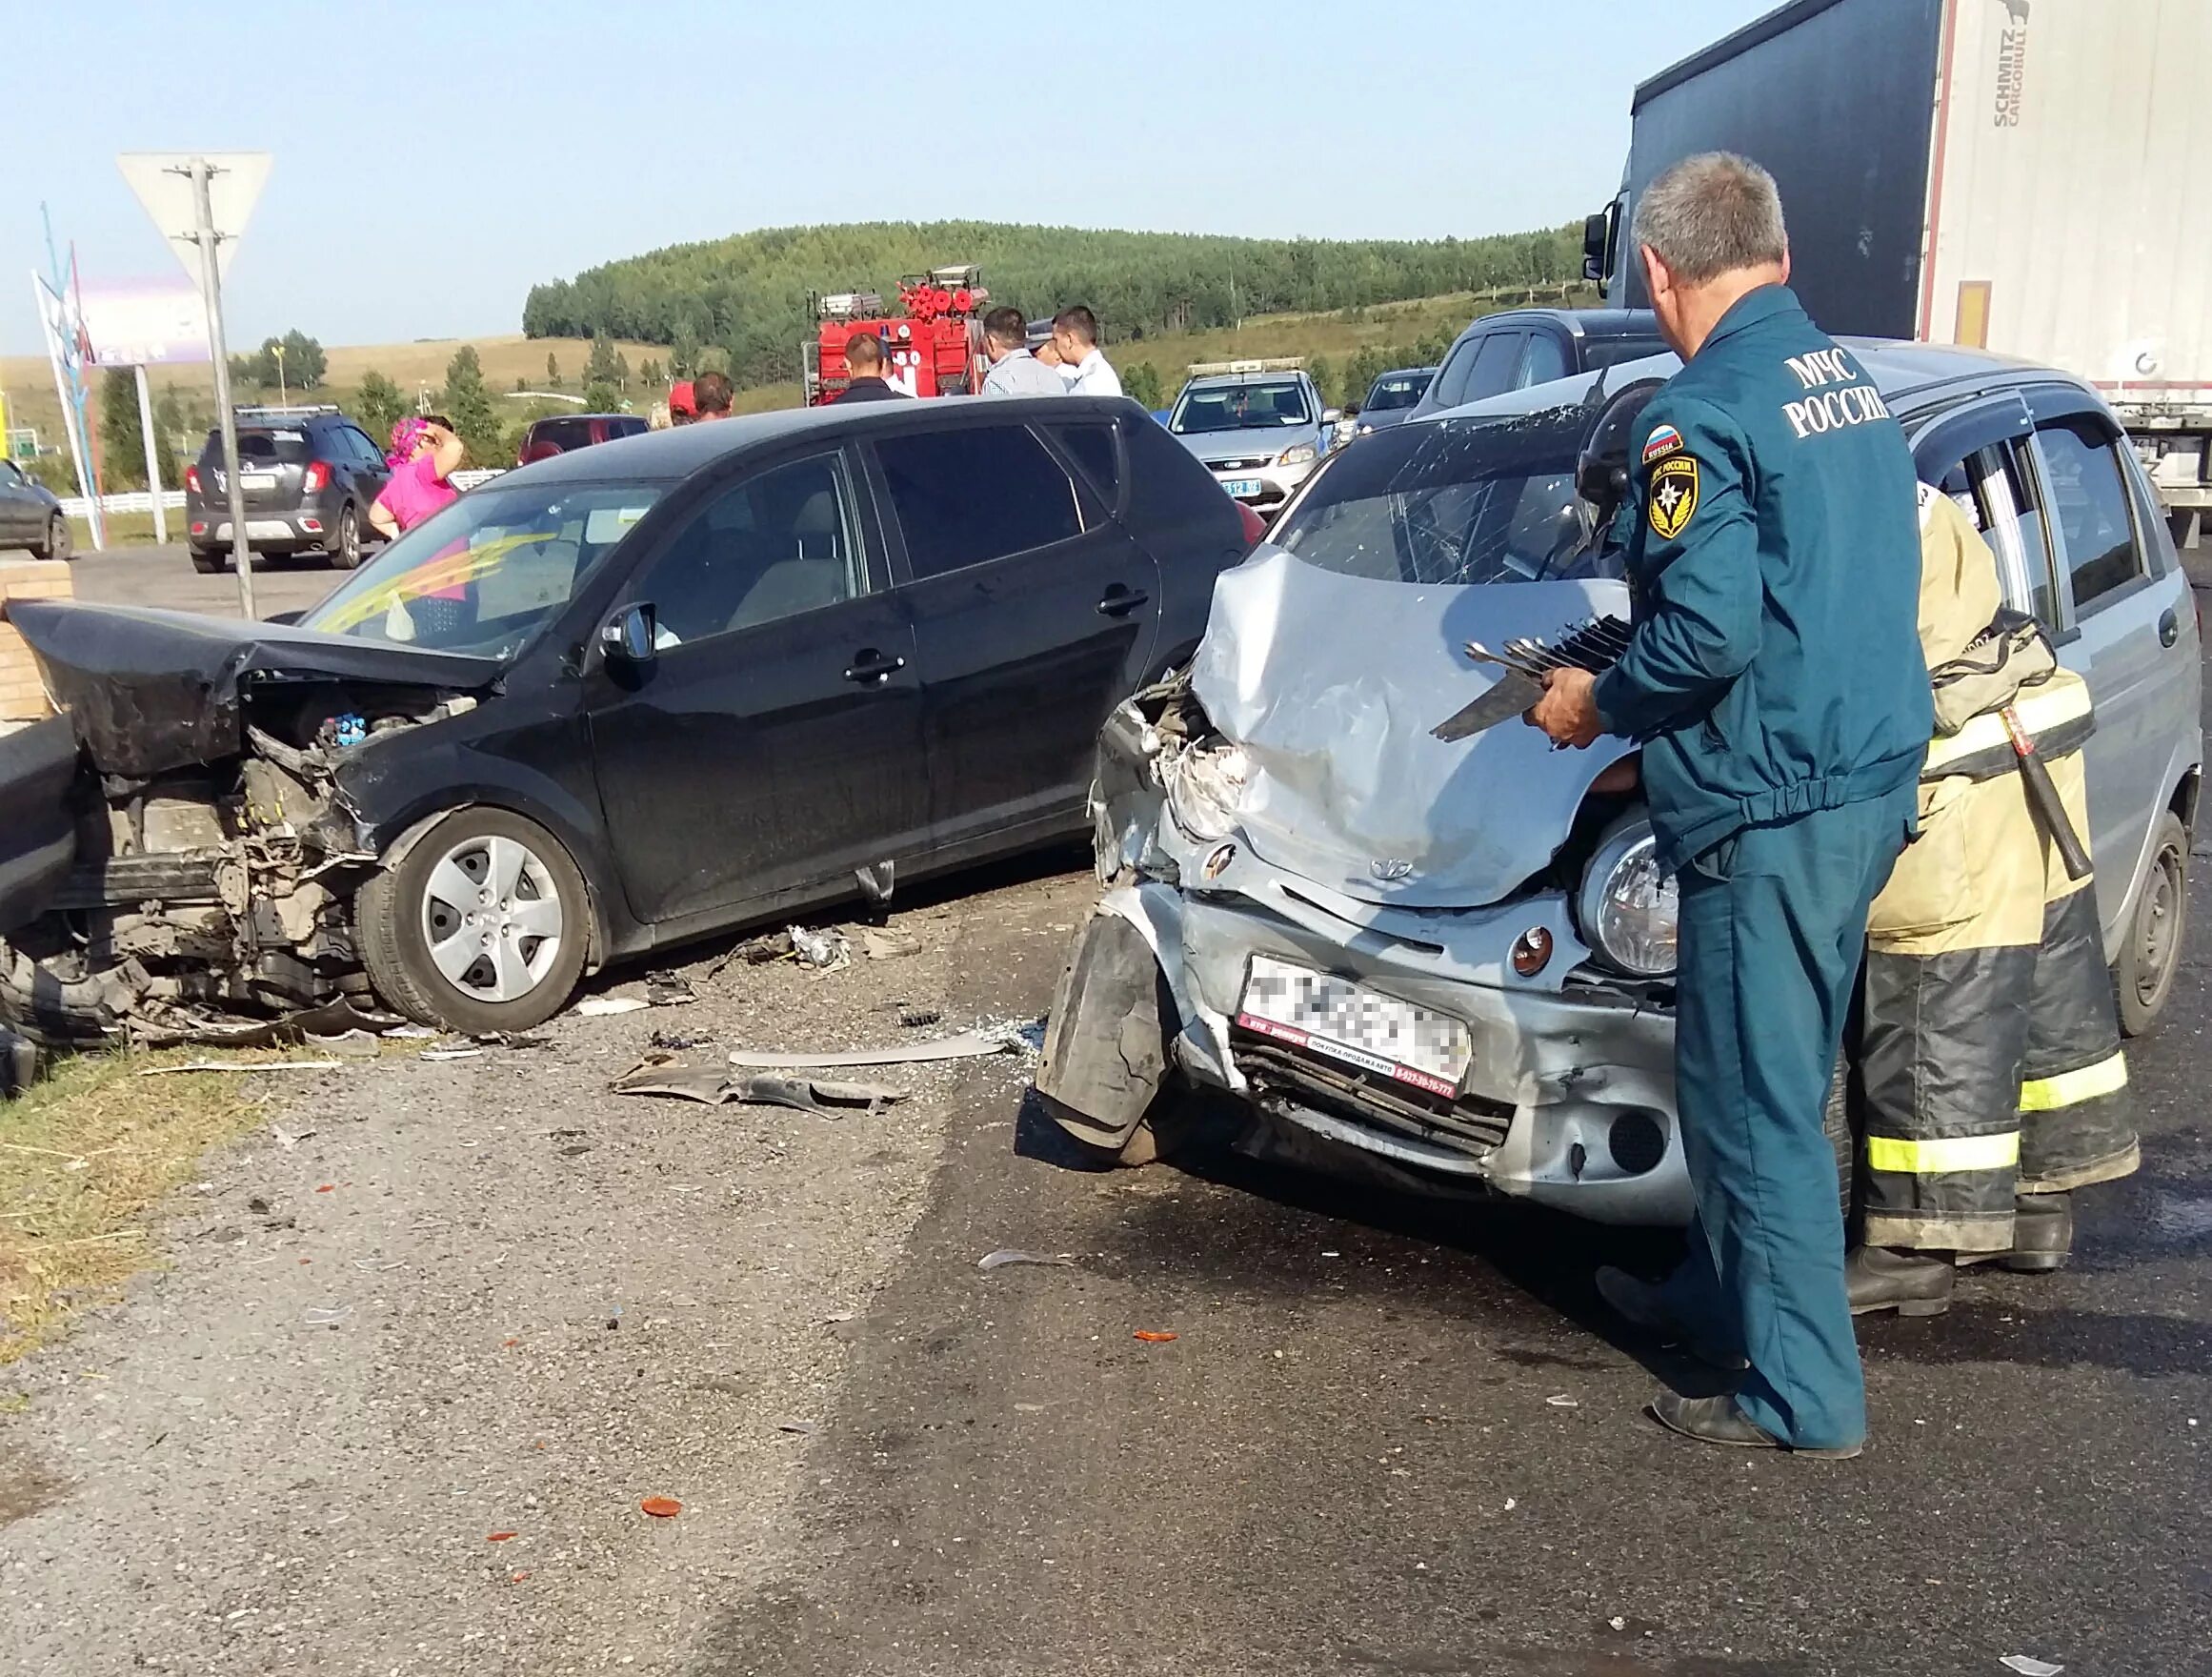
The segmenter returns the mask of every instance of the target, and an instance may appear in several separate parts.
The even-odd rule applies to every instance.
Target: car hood
[[[1192,667],[1194,690],[1215,726],[1248,754],[1241,832],[1254,853],[1321,886],[1365,900],[1416,908],[1478,906],[1504,899],[1544,867],[1565,839],[1594,777],[1631,747],[1610,737],[1586,751],[1554,751],[1536,729],[1512,721],[1453,743],[1437,740],[1430,731],[1491,685],[1496,672],[1473,663],[1462,649],[1471,638],[1494,646],[1520,635],[1555,638],[1562,627],[1599,613],[1628,616],[1626,587],[1605,580],[1433,587],[1349,576],[1309,566],[1271,544],[1217,578],[1208,627]]]
[[[107,773],[136,778],[235,755],[243,748],[242,687],[253,681],[340,681],[458,693],[482,691],[496,682],[502,667],[495,659],[406,648],[280,625],[155,609],[54,601],[15,600],[7,605],[7,617],[32,648],[53,703],[70,717],[77,738],[96,767]]]
[[[1274,426],[1191,434],[1176,434],[1179,442],[1201,461],[1231,459],[1273,459],[1278,453],[1300,444],[1317,446],[1318,428],[1312,424],[1297,426]]]

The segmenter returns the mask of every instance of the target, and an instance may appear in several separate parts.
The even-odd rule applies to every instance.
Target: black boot
[[[1955,1271],[1952,1256],[1863,1244],[1847,1255],[1846,1275],[1851,1313],[1856,1316],[1894,1308],[1900,1316],[1920,1317],[1941,1314],[1948,1308],[1954,1288]]]
[[[2062,1268],[2069,1259],[2073,1234],[2073,1222],[2069,1193],[2062,1192],[2044,1194],[2017,1194],[2015,1238],[2012,1249],[1999,1260],[2005,1269],[2021,1272],[2049,1272]]]
[[[1745,1366],[1743,1358],[1706,1343],[1692,1327],[1673,1315],[1662,1287],[1611,1265],[1601,1265],[1594,1275],[1599,1296],[1620,1316],[1664,1345],[1677,1345],[1710,1366],[1725,1371],[1739,1370]]]

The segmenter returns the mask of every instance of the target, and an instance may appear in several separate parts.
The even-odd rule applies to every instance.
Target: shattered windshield
[[[1337,457],[1319,476],[1272,538],[1305,562],[1346,575],[1423,584],[1479,584],[1621,575],[1616,553],[1583,552],[1585,517],[1575,486],[1576,463],[1591,416],[1578,407],[1495,418],[1418,423],[1376,434]]]
[[[641,519],[662,492],[659,484],[593,485],[560,482],[502,488],[496,480],[462,496],[397,540],[300,620],[302,627],[348,636],[501,658],[510,657],[571,599],[585,578]]]

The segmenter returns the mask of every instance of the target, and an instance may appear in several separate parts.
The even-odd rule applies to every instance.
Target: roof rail
[[[1192,363],[1187,365],[1187,374],[1193,376],[1216,374],[1299,371],[1305,368],[1305,356],[1290,356]]]
[[[335,403],[284,405],[263,404],[238,404],[233,407],[234,414],[241,416],[282,417],[338,414],[341,410]]]

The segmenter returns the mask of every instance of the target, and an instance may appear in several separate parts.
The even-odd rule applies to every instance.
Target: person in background
[[[1030,352],[1035,360],[1062,377],[1060,394],[1067,394],[1063,361],[1056,341],[1049,334],[1031,347]]]
[[[372,527],[390,541],[458,498],[458,493],[449,481],[452,473],[461,467],[466,449],[443,414],[406,417],[393,424],[387,459],[392,474],[368,514]]]
[[[680,427],[695,422],[697,415],[694,380],[687,379],[672,383],[668,402],[671,425]]]
[[[1098,323],[1093,311],[1079,303],[1062,310],[1053,319],[1053,338],[1067,383],[1067,394],[1118,396],[1124,393],[1118,377],[1098,348]]]
[[[655,402],[650,407],[648,414],[648,429],[652,432],[664,431],[672,427],[672,415],[670,406],[665,402]]]
[[[719,372],[711,371],[697,375],[693,384],[696,422],[706,422],[729,418],[732,414],[733,389],[730,377]]]
[[[891,386],[885,379],[885,354],[880,339],[869,333],[859,333],[846,339],[845,354],[849,377],[847,388],[830,400],[836,402],[901,399],[904,394]]]
[[[987,313],[982,321],[984,353],[991,365],[982,384],[982,395],[1058,395],[1067,394],[1066,381],[1055,368],[1044,365],[1026,347],[1027,324],[1019,310],[1006,306]]]

